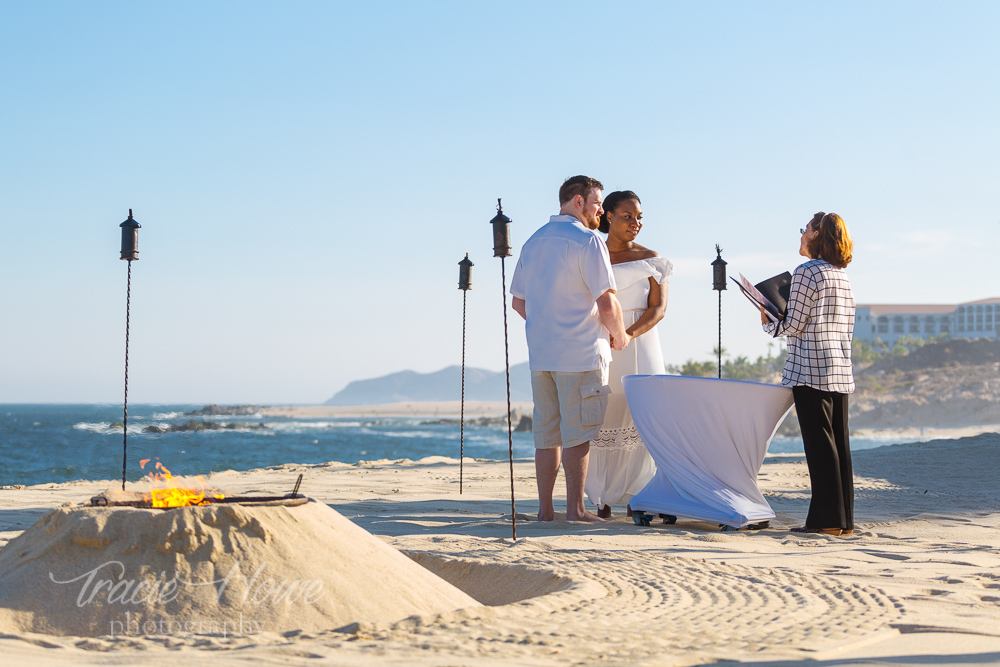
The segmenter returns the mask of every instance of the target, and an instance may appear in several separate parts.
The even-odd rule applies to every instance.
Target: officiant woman
[[[783,370],[782,385],[791,386],[802,435],[812,491],[806,524],[792,531],[836,535],[853,534],[853,475],[849,445],[848,396],[854,389],[851,355],[856,303],[844,268],[852,261],[853,244],[844,221],[837,214],[820,212],[802,229],[799,253],[810,260],[795,268],[792,278],[786,316],[778,323],[771,323],[762,311],[762,323],[765,331],[775,337],[786,336],[788,357]]]

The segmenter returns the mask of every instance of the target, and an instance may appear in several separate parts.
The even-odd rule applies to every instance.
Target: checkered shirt
[[[783,322],[763,324],[765,331],[775,337],[787,336],[788,357],[783,370],[782,384],[788,386],[804,385],[828,392],[852,393],[855,387],[852,369],[851,353],[855,314],[855,302],[848,277],[843,269],[836,267],[824,260],[816,259],[804,263],[795,269],[791,282],[787,313]]]

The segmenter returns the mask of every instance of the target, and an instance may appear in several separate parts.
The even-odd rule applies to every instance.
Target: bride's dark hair
[[[604,211],[600,218],[598,230],[605,234],[609,232],[608,212],[613,213],[622,202],[630,200],[634,200],[641,205],[641,200],[634,192],[626,190],[627,191],[616,191],[611,193],[604,199],[603,206]]]

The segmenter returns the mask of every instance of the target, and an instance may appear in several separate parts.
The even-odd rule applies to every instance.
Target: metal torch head
[[[458,263],[460,268],[459,277],[459,282],[458,286],[460,290],[464,290],[466,291],[471,289],[471,269],[474,265],[469,257],[467,252],[465,258]]]
[[[712,262],[713,272],[713,289],[720,291],[727,289],[726,280],[726,268],[727,262],[721,258],[721,248],[716,244],[717,258]]]
[[[493,226],[494,250],[494,257],[504,257],[511,256],[510,231],[510,226],[511,220],[503,214],[501,201],[498,197],[498,213],[490,222]]]
[[[134,219],[130,208],[128,219],[120,224],[121,230],[121,255],[120,259],[129,261],[138,260],[138,231],[140,224]]]

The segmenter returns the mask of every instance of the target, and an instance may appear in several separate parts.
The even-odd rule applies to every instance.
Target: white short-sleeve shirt
[[[598,369],[610,362],[611,352],[608,332],[600,321],[596,300],[609,290],[615,291],[616,287],[607,247],[602,239],[575,217],[567,215],[555,215],[526,242],[521,251],[511,284],[510,294],[525,301],[526,333],[529,351],[529,367],[531,371],[559,371],[580,372]]]

